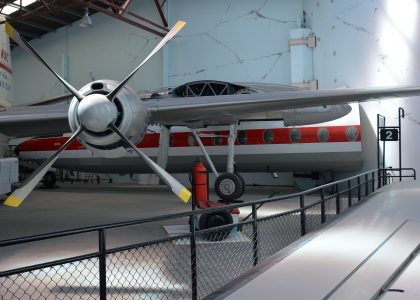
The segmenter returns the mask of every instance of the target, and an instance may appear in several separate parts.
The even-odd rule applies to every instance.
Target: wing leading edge
[[[145,102],[146,106],[150,114],[150,122],[155,123],[185,125],[196,123],[200,123],[203,125],[216,125],[217,123],[224,124],[245,119],[275,119],[276,115],[280,116],[283,110],[299,108],[327,106],[392,98],[420,96],[420,87],[393,87],[391,88],[351,89],[343,89],[312,91],[289,91],[266,93],[214,96],[178,98],[166,98],[152,99]]]
[[[0,133],[10,137],[18,138],[19,137],[58,135],[65,133],[70,132],[67,115],[68,111],[68,107],[67,103],[62,105],[50,105],[27,107],[13,107],[0,112]]]
[[[194,124],[209,125],[226,124],[245,119],[278,119],[282,111],[289,109],[337,105],[355,102],[361,102],[391,98],[420,96],[420,87],[357,89],[344,89],[313,91],[285,91],[279,92],[199,97],[175,98],[165,98],[151,99],[143,101],[149,113],[149,123],[160,123],[170,125],[184,125],[188,126]],[[28,107],[13,107],[0,112],[0,133],[12,137],[23,137],[45,135],[56,135],[70,132],[67,118],[68,104],[59,104]]]

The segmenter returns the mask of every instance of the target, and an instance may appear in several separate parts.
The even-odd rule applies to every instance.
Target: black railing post
[[[305,207],[304,198],[304,194],[301,194],[300,197],[300,206],[301,224],[301,236],[304,236],[306,233],[306,224]]]
[[[195,215],[191,213],[190,222],[190,229],[191,235],[190,240],[191,268],[191,272],[192,294],[192,299],[194,300],[198,299],[198,294],[197,273],[197,259],[196,244]]]
[[[324,191],[321,187],[320,193],[321,201],[321,223],[325,223],[326,219],[325,212],[325,204],[324,195]]]
[[[377,188],[380,189],[382,184],[382,170],[380,169],[378,169],[378,183]]]
[[[357,179],[357,190],[358,202],[362,201],[361,200],[361,183],[360,176],[358,176]]]
[[[106,240],[105,229],[101,229],[98,231],[99,235],[99,273],[100,295],[100,299],[102,300],[106,300],[107,296],[106,277]]]
[[[375,173],[373,170],[372,175],[372,194],[375,190]]]
[[[347,181],[348,195],[348,207],[351,207],[352,205],[352,193],[351,184],[351,180],[349,180]]]
[[[399,181],[402,181],[402,157],[401,148],[402,150],[401,143],[402,139],[401,138],[402,134],[401,129],[401,118],[405,118],[405,112],[403,108],[401,107],[399,107],[398,112],[399,131],[398,141],[399,143],[399,166],[400,172],[399,177]]]
[[[366,172],[365,177],[365,196],[368,196],[369,192],[368,189],[368,175]]]
[[[256,266],[258,263],[258,232],[257,215],[257,211],[256,206],[254,203],[252,206],[253,228],[253,266]]]
[[[340,212],[340,194],[338,186],[338,184],[335,185],[336,189],[336,214],[337,216]]]
[[[387,169],[384,169],[383,178],[384,182],[383,180],[384,183],[383,184],[384,186],[388,185],[388,176]]]

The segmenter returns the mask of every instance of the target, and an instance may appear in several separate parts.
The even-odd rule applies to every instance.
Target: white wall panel
[[[232,81],[253,82],[290,83],[290,58],[288,44],[290,29],[297,28],[297,23],[300,23],[302,12],[302,1],[288,0],[219,0],[213,1],[171,0],[168,11],[170,23],[181,18],[186,21],[187,25],[180,34],[168,47],[168,84],[173,85],[196,80],[208,79]]]

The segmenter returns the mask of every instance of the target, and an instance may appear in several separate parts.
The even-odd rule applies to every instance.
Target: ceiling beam
[[[16,18],[9,15],[10,16],[6,16],[6,19],[11,21],[15,23],[19,23],[35,28],[48,32],[55,31],[55,29],[50,27],[33,22],[16,17],[18,18]]]
[[[73,3],[67,4],[64,6],[60,5],[56,3],[53,4],[53,5],[63,11],[78,17],[81,18],[85,15],[84,14],[77,11],[73,10],[67,7],[75,6],[71,4]],[[73,1],[71,2],[75,2],[77,1]],[[79,2],[78,0],[77,2]]]
[[[26,31],[20,29],[18,30],[21,35],[31,38],[40,38],[40,35],[36,34]]]
[[[13,3],[8,4],[13,7],[19,8],[23,11],[34,16],[38,16],[51,21],[62,24],[63,25],[69,25],[72,23],[63,19],[43,13],[38,12],[36,12],[44,7],[41,6],[36,9],[29,9],[31,8],[21,6]]]
[[[73,2],[79,3],[84,5],[98,12],[101,12],[107,15],[117,19],[144,30],[159,36],[162,37],[166,34],[163,34],[163,33],[136,22],[132,20],[118,14],[116,14],[111,11],[107,10],[107,9],[97,5],[88,0],[74,0]]]
[[[165,16],[161,6],[159,2],[159,0],[154,0],[156,6],[159,14],[161,18],[162,22],[164,26],[164,27],[168,27],[168,23]]]
[[[94,2],[98,2],[109,5],[112,8],[118,9],[120,15],[127,14],[140,20],[144,22],[154,26],[158,28],[167,32],[168,30],[169,32],[168,28],[166,28],[146,18],[140,16],[132,12],[127,9],[120,6],[116,5],[111,2],[109,2],[106,0],[94,0]]]

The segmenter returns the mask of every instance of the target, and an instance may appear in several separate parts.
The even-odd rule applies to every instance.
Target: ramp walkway
[[[219,299],[280,299],[370,299],[374,298],[393,299],[420,299],[420,286],[417,281],[420,276],[420,260],[417,255],[420,247],[420,182],[412,181],[389,185],[373,193],[369,200],[344,214],[335,221],[297,241],[281,251],[265,264],[251,270],[209,297]]]

